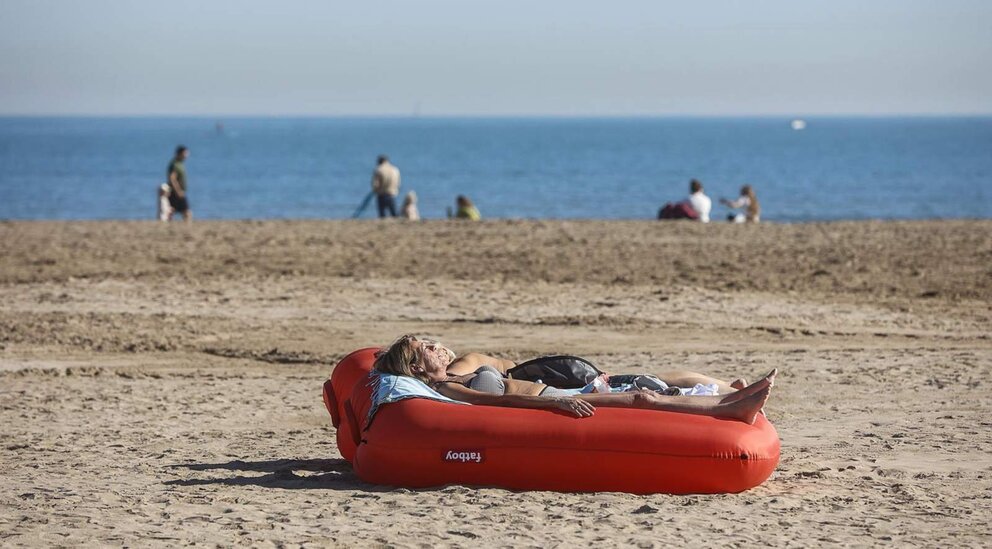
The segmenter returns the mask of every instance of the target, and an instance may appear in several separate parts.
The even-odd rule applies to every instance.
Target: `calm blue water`
[[[187,165],[191,204],[197,218],[349,218],[366,193],[376,154],[387,153],[402,172],[403,190],[417,190],[423,217],[440,218],[458,193],[475,200],[485,218],[653,218],[663,202],[684,198],[690,177],[699,178],[714,201],[714,220],[726,213],[715,198],[735,196],[741,184],[752,183],[762,204],[764,219],[782,221],[882,218],[987,218],[992,216],[992,118],[812,118],[804,131],[793,131],[787,119],[766,118],[604,119],[306,119],[224,119],[222,133],[215,128],[216,119],[193,118],[0,118],[0,219],[152,219],[155,214],[157,185],[165,180],[165,169],[177,143],[192,149]]]

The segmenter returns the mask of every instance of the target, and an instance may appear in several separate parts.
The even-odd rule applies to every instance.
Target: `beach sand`
[[[0,233],[0,546],[152,545],[523,546],[637,546],[850,545],[989,546],[992,531],[992,221],[866,222],[754,226],[676,222],[502,221],[481,222],[246,221],[163,225],[150,222],[1,222]],[[690,496],[524,492],[454,486],[425,490],[393,489],[361,483],[338,453],[319,389],[336,361],[355,348],[386,343],[406,332],[436,336],[458,351],[479,351],[519,360],[554,351],[586,355],[607,371],[649,372],[681,367],[723,377],[756,376],[776,367],[781,371],[766,411],[782,438],[781,466],[765,484],[742,494]]]

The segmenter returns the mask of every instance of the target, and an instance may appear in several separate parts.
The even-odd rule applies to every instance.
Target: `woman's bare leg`
[[[730,402],[744,397],[765,387],[773,387],[775,378],[777,375],[777,368],[771,371],[758,381],[750,385],[742,387],[735,392],[725,396],[725,402]]]
[[[661,395],[652,391],[636,391],[624,393],[596,394],[582,394],[575,397],[587,401],[595,406],[640,408],[703,415],[722,418],[734,419],[752,424],[769,396],[771,387],[769,383],[758,387],[747,387],[748,391],[745,395],[732,400],[724,396],[671,396]]]
[[[653,393],[653,403],[647,408],[697,414],[739,420],[752,425],[761,411],[770,394],[771,386],[765,385],[757,388],[750,386],[730,396],[714,396],[710,397],[694,396],[667,397]],[[673,406],[693,406],[695,410],[685,409],[674,409]],[[661,401],[661,399],[672,399],[673,401]]]

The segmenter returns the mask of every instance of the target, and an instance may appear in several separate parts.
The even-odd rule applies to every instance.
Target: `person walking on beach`
[[[398,194],[400,185],[400,170],[390,163],[387,155],[380,155],[377,160],[378,164],[373,173],[371,184],[372,190],[376,195],[377,199],[378,214],[380,218],[386,217],[387,209],[390,216],[396,217],[397,215],[395,199]]]
[[[167,179],[169,187],[169,202],[175,212],[182,214],[184,221],[189,222],[192,220],[192,212],[190,208],[187,196],[187,178],[184,162],[189,156],[189,150],[184,145],[179,145],[176,149],[174,158],[169,164],[167,171]]]
[[[712,201],[703,191],[703,186],[700,181],[693,179],[690,182],[690,195],[688,199],[689,203],[698,215],[698,222],[707,223],[710,221],[710,213],[712,205]]]

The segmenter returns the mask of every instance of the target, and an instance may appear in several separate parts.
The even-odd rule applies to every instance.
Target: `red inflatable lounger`
[[[616,491],[644,494],[735,493],[764,483],[778,464],[780,444],[776,431],[762,414],[753,426],[737,421],[678,413],[632,409],[598,408],[592,418],[575,418],[551,411],[480,406],[464,406],[417,398],[382,405],[369,426],[366,418],[372,400],[369,376],[376,349],[362,349],[342,359],[324,386],[324,401],[337,428],[337,442],[342,455],[351,462],[358,477],[369,483],[413,488],[457,484],[500,487],[521,490],[548,490],[568,492]]]

